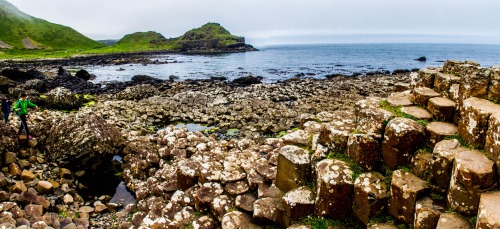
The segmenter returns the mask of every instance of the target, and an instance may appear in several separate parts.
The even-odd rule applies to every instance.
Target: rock
[[[489,78],[491,71],[491,69],[469,64],[464,64],[460,66],[460,71],[458,75],[461,79],[460,86],[460,93],[459,104],[464,100],[471,97],[475,97],[479,98],[486,99],[488,95],[487,91],[489,82]]]
[[[107,211],[108,209],[108,207],[100,201],[95,201],[93,205],[94,205],[94,212],[99,213],[103,213]]]
[[[23,82],[28,80],[37,79],[45,79],[44,75],[40,72],[34,69],[29,70],[25,72],[26,71],[23,71],[18,68],[6,68],[2,70],[1,74],[11,80],[19,82]]]
[[[436,77],[439,73],[438,71],[429,69],[425,68],[427,69],[422,69],[418,71],[418,77],[420,78],[421,82],[421,84],[418,84],[417,87],[424,87],[433,88],[434,86],[435,79]]]
[[[9,169],[9,174],[13,176],[20,176],[22,172],[19,166],[15,163],[11,163],[11,165],[10,163],[8,167]]]
[[[367,228],[372,229],[397,229],[398,227],[393,223],[379,223],[372,225],[367,227]]]
[[[498,205],[500,198],[500,191],[494,192],[489,192],[481,194],[478,213],[477,216],[477,221],[476,228],[480,229],[493,228],[500,228],[500,205]]]
[[[359,116],[359,112],[364,109],[367,108],[380,108],[381,106],[381,104],[382,98],[378,97],[367,97],[364,99],[362,99],[356,102],[355,105],[354,110],[356,118],[357,117]]]
[[[450,90],[448,96],[452,101],[457,102],[459,101],[460,94],[459,92],[460,84],[453,84],[452,86],[451,84]],[[455,116],[457,116],[458,112],[456,109]]]
[[[272,198],[267,197],[256,200],[254,204],[253,218],[252,221],[254,222],[258,222],[263,224],[268,223],[277,224],[281,225],[282,223],[283,212],[284,210],[281,200],[277,198]]]
[[[430,198],[426,197],[416,202],[414,223],[413,224],[415,228],[426,229],[434,229],[437,225],[441,214],[445,210],[443,206],[436,203]]]
[[[177,163],[177,187],[182,190],[186,190],[194,185],[198,182],[199,173],[199,169],[200,165],[196,162],[194,162],[188,159],[184,159]]]
[[[37,195],[27,191],[23,191],[17,198],[16,200],[27,204],[32,203],[43,206],[44,209],[48,209],[50,206],[50,202],[46,199],[44,197],[40,196]]]
[[[409,107],[405,107],[401,108],[401,112],[412,116],[418,119],[427,120],[428,120],[432,119],[432,115],[430,112],[425,109],[415,106],[407,106]]]
[[[299,219],[312,214],[314,211],[314,203],[315,197],[313,192],[306,186],[303,186],[292,190],[286,193],[282,199],[282,203],[284,208],[283,217],[283,221],[285,226],[289,226],[291,221]]]
[[[218,196],[222,194],[224,191],[222,187],[219,183],[209,182],[211,183],[205,183],[201,185],[197,192],[195,196],[195,205],[197,210],[200,211],[206,211],[210,209],[210,205],[213,200]]]
[[[224,216],[221,222],[221,225],[223,229],[237,229],[241,228],[241,225],[246,225],[245,228],[251,229],[255,229],[262,228],[257,225],[256,225],[251,222],[251,218],[247,214],[237,211],[233,211],[224,215]]]
[[[353,190],[352,170],[345,162],[338,160],[330,159],[326,159],[317,163],[316,168],[316,175],[317,179],[316,184],[317,189],[315,206],[316,214],[320,216],[327,216],[339,219],[343,218],[350,214],[352,206]]]
[[[377,172],[367,172],[369,173],[364,173],[359,176],[354,183],[354,196],[353,207],[352,207],[354,215],[365,225],[368,225],[371,217],[376,215],[381,214],[386,210],[388,201],[388,190],[387,185],[385,181],[385,177],[381,174]]]
[[[94,80],[96,77],[96,76],[89,73],[86,70],[82,69],[78,71],[77,71],[75,75],[77,77],[82,79],[86,81],[90,80]]]
[[[488,130],[486,134],[486,141],[484,151],[485,149],[485,155],[495,162],[497,168],[498,176],[499,178],[500,176],[500,113],[496,113],[491,115],[489,121]]]
[[[423,107],[427,107],[427,103],[430,98],[438,97],[441,95],[430,88],[426,87],[420,87],[414,89],[414,94],[413,101],[417,104]]]
[[[495,66],[491,69],[490,82],[488,90],[488,99],[492,101],[499,101],[500,99],[500,66]]]
[[[456,75],[458,76],[461,71],[461,65],[465,64],[466,62],[471,65],[478,66],[479,66],[479,64],[474,62],[466,61],[465,62],[453,60],[446,60],[443,66],[443,72],[447,74],[451,74]]]
[[[123,139],[118,131],[113,127],[106,123],[104,119],[95,115],[86,116],[69,114],[57,119],[46,120],[38,130],[44,143],[47,157],[50,161],[58,163],[59,166],[77,168],[95,169],[104,161],[111,161],[111,158],[116,154],[123,143]]]
[[[258,189],[258,198],[270,197],[271,198],[280,198],[284,196],[284,193],[278,188],[273,184],[269,185],[263,184],[264,185],[260,185]]]
[[[72,93],[69,89],[62,87],[58,87],[48,92],[45,96],[46,96],[45,101],[45,105],[48,107],[58,109],[70,110],[78,108],[82,106],[84,102],[84,100],[83,96],[80,96]]]
[[[238,195],[243,194],[249,191],[249,186],[247,181],[240,181],[232,183],[228,183],[225,185],[225,189],[228,194],[233,195]]]
[[[335,119],[329,122],[324,124],[320,131],[318,142],[323,145],[334,151],[338,152],[342,152],[346,149],[347,145],[348,136],[356,127],[354,122],[355,118],[354,114],[350,112],[338,111],[334,113]]]
[[[74,198],[69,194],[65,194],[67,195],[64,195],[63,199],[63,203],[68,205],[73,203],[74,202]]]
[[[426,134],[428,138],[429,145],[433,147],[435,144],[445,139],[446,137],[456,135],[458,132],[458,127],[453,124],[444,122],[431,122],[426,125]]]
[[[428,152],[421,150],[418,152],[412,157],[411,162],[411,171],[417,176],[426,181],[428,177],[429,177],[433,159],[433,154]]]
[[[31,218],[41,217],[43,214],[43,206],[39,205],[38,205],[28,204],[30,205],[26,205],[24,209],[26,213],[26,216],[33,217]]]
[[[462,150],[455,153],[455,161],[454,161],[450,184],[447,197],[450,208],[460,213],[471,215],[477,213],[481,193],[491,189],[497,187],[497,180],[495,172],[495,167],[494,163],[478,150]]]
[[[42,194],[50,193],[52,191],[54,187],[50,182],[46,181],[38,181],[37,186],[37,191]]]
[[[27,189],[27,188],[23,181],[19,181],[15,183],[12,188],[12,192],[17,193],[21,193],[26,191]]]
[[[394,117],[394,113],[378,108],[366,108],[361,110],[360,110],[357,116],[357,121],[356,132],[361,133],[372,134],[374,138],[380,139],[384,131],[385,125],[388,121]]]
[[[436,92],[440,93],[447,92],[450,90],[451,85],[460,83],[461,78],[457,76],[451,74],[447,74],[439,73],[435,76],[434,82],[434,86],[433,88]]]
[[[412,94],[408,91],[403,92],[391,93],[389,97],[387,99],[388,104],[392,106],[398,107],[403,106],[412,106],[413,104],[412,99],[413,101],[413,97]]]
[[[59,171],[59,176],[60,178],[69,179],[73,179],[73,178],[72,174],[70,170],[65,168],[60,168]]]
[[[236,79],[232,81],[231,82],[231,83],[239,85],[243,85],[246,86],[254,84],[259,84],[263,82],[261,82],[263,78],[264,77],[258,76],[256,77],[251,75],[246,77],[241,77]]]
[[[423,126],[417,122],[413,120],[405,118],[393,118],[387,125],[385,130],[384,139],[382,143],[382,154],[385,165],[392,169],[398,166],[404,166],[409,165],[411,157],[421,146],[424,142],[425,138],[425,130]]]
[[[194,227],[192,228],[205,229],[209,229],[216,228],[217,226],[217,222],[211,218],[207,216],[203,216],[193,221],[192,226]]]
[[[291,145],[289,145],[282,148],[278,157],[278,162],[276,178],[276,186],[284,192],[297,188],[306,184],[310,176],[310,163],[309,152],[301,148]]]
[[[285,144],[296,145],[306,146],[310,145],[310,134],[303,130],[298,130],[286,135],[282,138],[282,140]]]
[[[7,152],[5,155],[5,164],[13,163],[15,161],[8,160],[8,152],[17,152],[19,148],[19,146],[17,143],[18,138],[17,131],[12,126],[8,125],[0,125],[0,152]],[[16,159],[15,154],[13,154],[13,159]],[[2,116],[3,118],[3,114],[2,112]]]
[[[221,195],[213,199],[210,205],[210,211],[213,216],[219,221],[222,221],[223,216],[232,208],[233,208],[233,203],[229,197],[225,195]]]
[[[247,212],[253,212],[253,204],[257,199],[257,198],[254,194],[250,193],[245,193],[247,194],[239,195],[237,196],[235,200],[235,205],[237,208]]]
[[[471,229],[473,228],[465,217],[452,213],[442,213],[440,216],[436,229]]]
[[[455,139],[449,140],[444,140],[436,144],[433,150],[433,159],[431,163],[431,180],[438,185],[441,189],[446,190],[448,189],[450,183],[451,175],[452,170],[456,152],[465,149],[460,147],[459,141]]]
[[[416,201],[429,189],[425,181],[419,178],[415,175],[409,172],[402,170],[395,170],[392,175],[391,192],[391,196],[389,204],[389,214],[398,220],[407,224],[413,223],[415,211]]]
[[[133,100],[137,101],[148,98],[153,96],[160,95],[160,94],[159,90],[152,85],[148,84],[140,84],[142,85],[137,85],[129,87],[128,86],[125,90],[121,91],[115,95],[117,99],[122,100]]]
[[[347,155],[354,161],[358,163],[363,169],[368,171],[375,170],[380,167],[381,161],[381,153],[380,146],[379,142],[368,134],[349,134],[348,144]]]
[[[500,113],[500,104],[496,104],[490,101],[483,99],[472,97],[463,101],[463,105],[460,109],[461,113],[461,119],[458,125],[459,133],[462,137],[464,141],[472,146],[483,147],[485,144],[486,134],[488,127],[488,123],[490,115],[494,113]]]
[[[21,174],[21,180],[25,181],[23,182],[28,182],[32,181],[35,177],[35,176],[31,171],[27,170],[23,170]]]
[[[454,113],[456,104],[451,100],[447,98],[441,97],[435,97],[430,99],[429,99],[427,108],[435,119],[439,121],[448,122],[453,122],[454,117]]]

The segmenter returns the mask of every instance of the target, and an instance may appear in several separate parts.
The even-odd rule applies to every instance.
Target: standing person
[[[12,101],[11,101],[9,96],[7,94],[1,101],[1,109],[4,115],[4,120],[5,124],[7,124],[11,109]]]
[[[38,110],[38,106],[34,104],[30,101],[27,98],[27,97],[26,93],[22,93],[20,98],[16,103],[14,106],[14,111],[17,112],[17,113],[21,120],[21,126],[20,126],[18,131],[18,135],[20,135],[23,129],[28,139],[29,139],[33,138],[29,135],[29,129],[26,120],[26,116],[28,113],[28,107],[33,108],[33,107]]]

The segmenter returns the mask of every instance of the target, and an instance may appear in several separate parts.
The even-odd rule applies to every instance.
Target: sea
[[[399,43],[393,44],[383,43],[381,44],[338,44],[304,45],[285,45],[257,47],[260,51],[237,53],[202,55],[168,54],[150,56],[151,60],[158,60],[167,64],[151,64],[145,65],[139,64],[104,66],[83,66],[87,71],[97,76],[93,83],[100,83],[122,81],[127,81],[136,75],[147,75],[162,79],[174,79],[178,81],[200,79],[209,79],[213,77],[225,77],[230,81],[240,77],[253,76],[261,76],[264,83],[271,83],[297,77],[308,77],[320,79],[333,74],[356,75],[377,72],[390,72],[400,69],[419,69],[431,66],[442,66],[446,60],[470,60],[478,62],[485,67],[500,65],[500,45],[472,44],[407,44]],[[417,61],[421,57],[426,57],[426,61]]]

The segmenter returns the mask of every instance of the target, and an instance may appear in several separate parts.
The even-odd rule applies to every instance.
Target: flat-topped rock
[[[457,76],[461,77],[460,88],[460,102],[470,97],[487,98],[488,93],[487,92],[491,70],[490,68],[484,68],[476,65],[468,64],[464,64],[459,66],[460,70]]]
[[[413,223],[414,219],[415,208],[417,199],[421,197],[428,189],[426,182],[418,177],[412,173],[401,170],[395,170],[392,175],[391,192],[391,196],[389,204],[389,214],[398,220],[407,224]]]
[[[487,129],[490,115],[494,113],[500,113],[500,104],[496,104],[488,100],[472,97],[463,101],[463,104],[461,108],[461,119],[458,124],[459,132],[465,142],[473,146],[484,147],[485,143]]]
[[[393,118],[387,125],[385,129],[384,139],[382,143],[382,153],[384,164],[390,168],[394,168],[398,166],[404,166],[409,165],[411,157],[421,146],[425,140],[425,128],[417,122],[413,120],[405,118]]]
[[[307,132],[303,130],[298,130],[286,135],[282,138],[282,139],[285,144],[296,145],[302,145],[306,146],[309,145],[310,138],[310,134]]]
[[[359,164],[363,169],[367,171],[371,171],[376,169],[380,167],[381,161],[381,154],[380,145],[379,141],[374,138],[368,134],[351,134],[349,136],[347,150],[347,154],[351,159]]]
[[[387,101],[389,105],[398,107],[401,106],[411,106],[415,103],[412,102],[413,94],[412,96],[411,91],[407,91],[403,92],[391,93],[389,97],[388,96]]]
[[[261,198],[254,202],[254,206],[253,217],[252,221],[262,223],[269,223],[281,225],[282,223],[283,211],[284,209],[280,198],[271,198],[267,197],[265,198]]]
[[[432,119],[432,114],[428,111],[425,109],[415,106],[408,106],[410,107],[405,107],[401,108],[401,112],[412,116],[418,119],[428,120]]]
[[[490,80],[490,84],[488,90],[488,99],[493,101],[497,100],[496,101],[500,100],[500,66],[495,66],[491,69]]]
[[[367,227],[369,229],[398,229],[398,227],[393,223],[376,223],[378,224],[374,224]]]
[[[476,228],[479,229],[500,228],[500,190],[495,192],[490,192],[481,194],[479,208],[477,218],[477,223]]]
[[[327,123],[322,123],[324,124],[320,131],[318,139],[318,143],[319,143],[327,147],[331,150],[338,152],[342,152],[347,148],[348,135],[353,132],[356,127],[355,116],[353,112],[343,111],[335,111],[331,121]]]
[[[500,178],[500,113],[496,113],[491,115],[489,121],[488,130],[486,134],[486,141],[484,150],[486,155],[493,160],[497,167],[497,171]]]
[[[363,109],[368,108],[380,108],[381,106],[381,102],[383,99],[379,97],[366,97],[365,99],[359,100],[359,101],[355,103],[354,110],[356,116],[358,116],[358,112]]]
[[[437,92],[439,93],[449,91],[450,87],[454,84],[460,83],[461,78],[457,76],[450,74],[443,73],[439,73],[435,76],[434,81],[434,85],[433,89]]]
[[[478,150],[462,150],[455,153],[455,158],[450,185],[447,197],[450,208],[451,208],[460,213],[468,215],[472,215],[477,212],[481,193],[497,186],[497,179],[496,177],[494,163]]]
[[[476,66],[480,66],[480,64],[476,62],[472,61],[464,61],[450,60],[446,60],[443,66],[443,72],[449,74],[459,75],[461,71],[461,65],[467,64],[468,65]]]
[[[303,149],[296,146],[290,145],[281,148],[280,154],[278,156],[278,162],[276,178],[276,186],[282,190],[283,192],[287,192],[293,189],[297,188],[306,184],[310,175],[310,157],[309,152]]]
[[[440,74],[441,73],[437,71],[432,69],[425,68],[418,71],[418,75],[420,82],[421,83],[417,83],[416,87],[424,87],[433,88],[434,86],[435,79],[438,74]]]
[[[413,100],[415,103],[423,107],[425,107],[427,106],[427,102],[430,98],[437,97],[441,96],[441,94],[437,92],[430,88],[426,87],[419,87],[414,89]]]
[[[317,179],[316,184],[317,189],[315,205],[316,214],[320,216],[327,216],[338,219],[343,218],[351,214],[353,193],[353,188],[352,171],[348,164],[342,161],[333,159],[326,159],[317,163],[316,168],[316,175]]]
[[[383,175],[377,172],[369,172],[361,174],[355,181],[354,184],[354,192],[353,211],[355,216],[362,222],[366,225],[368,225],[370,218],[375,215],[382,213],[386,209],[388,201],[388,195],[387,197],[388,188]]]
[[[450,182],[454,159],[455,159],[455,153],[465,148],[460,147],[460,142],[456,139],[450,139],[441,141],[436,144],[433,150],[433,159],[431,163],[431,175],[432,181],[438,185],[441,189],[446,190],[448,189]]]
[[[435,97],[430,99],[429,99],[427,108],[436,120],[447,122],[453,122],[454,115],[456,103],[451,100],[447,98],[441,97]]]
[[[314,212],[314,205],[315,197],[313,192],[307,186],[303,186],[296,189],[294,189],[285,194],[285,195],[282,199],[284,210],[283,221],[285,226],[289,226],[290,222],[301,218],[311,214]]]
[[[433,146],[437,143],[443,140],[448,136],[456,135],[458,132],[458,127],[455,125],[451,123],[441,122],[431,122],[426,125],[426,132],[430,145]]]
[[[471,229],[473,228],[470,224],[466,217],[453,213],[442,213],[440,216],[436,229]]]
[[[357,122],[356,131],[359,133],[371,134],[376,138],[381,138],[384,131],[385,124],[396,115],[391,112],[380,108],[366,108],[359,111],[357,117]]]
[[[440,214],[444,212],[446,206],[442,206],[445,204],[440,204],[428,197],[426,197],[416,202],[416,206],[414,224],[414,228],[424,228],[433,229],[437,226],[440,216]]]
[[[241,228],[241,225],[245,225],[245,228],[252,229],[260,229],[261,227],[252,223],[251,221],[251,217],[245,213],[238,211],[233,211],[224,215],[224,216],[222,220],[221,225],[223,229],[237,229]]]

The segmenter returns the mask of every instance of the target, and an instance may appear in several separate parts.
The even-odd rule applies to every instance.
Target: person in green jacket
[[[28,139],[29,139],[33,138],[29,134],[29,129],[26,120],[26,116],[28,113],[28,108],[34,108],[38,110],[38,106],[33,103],[27,99],[27,97],[26,93],[22,93],[20,99],[16,102],[14,106],[14,110],[20,118],[21,120],[21,126],[20,126],[18,131],[18,135],[20,135],[23,129]]]

